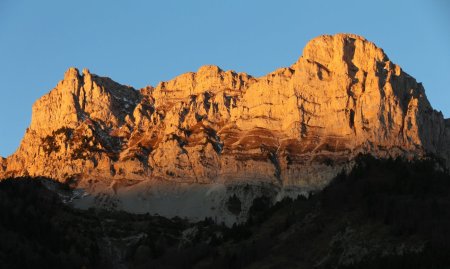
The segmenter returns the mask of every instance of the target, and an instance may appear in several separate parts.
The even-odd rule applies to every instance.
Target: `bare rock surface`
[[[247,74],[221,70],[218,66],[203,66],[196,72],[185,73],[172,80],[138,90],[117,83],[110,79],[92,74],[86,69],[80,74],[76,68],[70,68],[57,86],[33,105],[32,121],[17,151],[6,159],[0,158],[0,178],[25,175],[50,177],[62,181],[70,181],[87,193],[75,203],[81,207],[98,205],[138,212],[161,212],[166,215],[225,216],[227,198],[233,193],[242,201],[242,213],[227,213],[239,221],[254,197],[269,193],[275,199],[283,195],[303,194],[323,188],[335,175],[351,166],[352,160],[358,153],[369,153],[379,158],[390,157],[421,158],[428,155],[439,157],[450,167],[450,121],[432,108],[426,97],[424,87],[390,60],[384,52],[373,43],[360,36],[350,34],[320,35],[308,43],[299,59],[289,67],[279,69],[263,77],[255,78]],[[241,190],[250,185],[260,187],[250,195]]]

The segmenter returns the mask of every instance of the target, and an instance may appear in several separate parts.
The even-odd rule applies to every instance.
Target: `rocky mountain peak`
[[[242,92],[255,80],[252,77],[244,73],[236,73],[230,70],[226,71],[221,70],[218,66],[210,65],[206,65],[199,68],[197,72],[189,72],[181,75],[169,81],[159,83],[157,87],[153,90],[153,95],[157,103],[167,103],[163,100],[169,99],[173,100],[201,94],[207,92],[215,92],[227,90]]]
[[[41,131],[48,134],[63,127],[75,128],[82,122],[87,119],[94,120],[106,128],[116,128],[125,122],[125,117],[132,112],[140,98],[139,93],[132,88],[118,84],[110,79],[90,74],[89,69],[84,69],[81,76],[76,68],[69,68],[66,72],[63,80],[59,82],[55,88],[36,102],[33,106],[32,120],[30,126],[30,130]]]
[[[218,76],[219,74],[223,72],[221,68],[215,65],[204,65],[199,68],[196,73],[199,76]]]
[[[128,194],[163,184],[200,184],[204,186],[224,186],[220,192],[224,195],[237,184],[254,184],[261,194],[263,186],[270,185],[267,195],[295,190],[296,194],[323,188],[338,173],[352,165],[352,160],[360,153],[369,153],[377,157],[421,158],[431,154],[440,158],[450,167],[450,123],[428,103],[423,86],[390,60],[383,51],[373,43],[360,36],[350,34],[321,35],[307,44],[301,57],[292,66],[280,69],[259,78],[232,71],[224,71],[213,65],[204,66],[153,87],[149,86],[138,91],[130,87],[118,84],[109,78],[97,76],[84,69],[81,76],[76,68],[68,69],[62,81],[33,105],[32,122],[17,152],[6,159],[0,159],[0,177],[26,175],[51,177],[62,181],[70,179],[91,193],[106,193],[113,196],[136,197]],[[245,193],[237,191],[241,201],[250,199]],[[127,209],[127,204],[123,201],[121,209]]]
[[[80,76],[79,71],[78,69],[74,67],[71,67],[65,72],[64,77],[64,81],[66,81],[77,80],[79,77]]]
[[[90,75],[90,70],[86,68],[85,67],[82,71],[82,73],[85,77],[86,76]]]
[[[371,66],[366,65],[371,61],[380,62],[384,62],[388,60],[388,58],[382,49],[378,47],[373,43],[360,36],[352,34],[338,34],[334,35],[323,35],[313,39],[309,42],[308,42],[303,51],[303,58],[316,62],[328,68],[333,64],[346,63],[352,62],[356,67],[368,70]]]

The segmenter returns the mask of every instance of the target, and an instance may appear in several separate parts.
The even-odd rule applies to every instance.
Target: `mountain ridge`
[[[31,123],[17,151],[6,159],[0,159],[0,178],[15,176],[46,176],[62,181],[76,182],[76,186],[92,194],[116,197],[120,192],[133,193],[138,186],[147,192],[159,184],[200,184],[214,186],[219,185],[226,190],[222,200],[231,195],[227,188],[234,184],[270,184],[279,190],[294,188],[298,194],[321,189],[336,175],[352,166],[352,159],[360,153],[368,153],[381,158],[391,157],[420,158],[430,154],[441,158],[450,167],[450,120],[432,108],[426,97],[424,87],[390,60],[382,49],[364,38],[353,34],[320,35],[306,45],[300,58],[293,64],[257,78],[244,73],[225,71],[214,65],[201,66],[198,71],[185,73],[171,80],[137,90],[128,86],[121,85],[108,78],[95,75],[85,69],[81,72],[71,67],[56,87],[34,103]],[[240,200],[252,200],[240,192]],[[206,195],[212,196],[209,189]]]

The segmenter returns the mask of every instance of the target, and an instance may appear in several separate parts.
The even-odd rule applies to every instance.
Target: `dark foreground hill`
[[[178,218],[171,219],[155,216],[93,210],[83,211],[74,209],[63,204],[58,194],[47,189],[43,179],[3,180],[0,185],[0,268],[409,268],[450,268],[450,176],[441,170],[435,161],[408,162],[400,160],[377,160],[370,157],[360,157],[354,169],[347,175],[341,174],[322,192],[312,195],[309,199],[285,200],[273,206],[264,197],[254,200],[247,224],[227,228],[209,219],[194,224]],[[239,199],[230,199],[228,205],[230,210],[239,207]]]

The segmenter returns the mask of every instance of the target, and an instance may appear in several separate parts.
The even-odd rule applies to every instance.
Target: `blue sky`
[[[434,108],[443,112],[446,117],[450,117],[450,1],[443,0],[375,1],[316,1],[214,0],[114,1],[86,0],[70,1],[0,0],[0,156],[6,156],[14,152],[30,122],[31,107],[35,100],[53,88],[62,77],[68,67],[89,68],[92,73],[110,77],[119,82],[139,88],[148,85],[155,85],[160,81],[168,80],[184,72],[197,70],[201,65],[214,64],[221,67],[260,76],[296,61],[307,41],[319,35],[343,32],[359,34],[374,42],[386,52],[391,59],[419,81],[423,82],[428,96]]]

